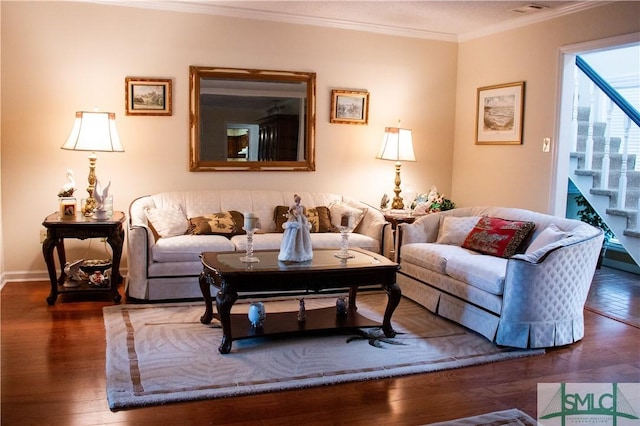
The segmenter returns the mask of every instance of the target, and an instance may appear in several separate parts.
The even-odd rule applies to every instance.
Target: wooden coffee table
[[[255,263],[244,263],[239,259],[245,254],[241,252],[206,252],[201,255],[203,269],[199,281],[205,304],[205,311],[200,320],[204,324],[209,324],[214,317],[211,293],[211,285],[219,290],[216,297],[217,316],[222,324],[223,336],[218,352],[226,355],[230,352],[233,340],[266,335],[314,332],[331,329],[350,329],[364,327],[381,327],[386,337],[392,337],[396,334],[391,325],[391,317],[401,298],[401,291],[396,282],[396,272],[399,266],[382,255],[356,248],[348,250],[354,257],[347,259],[336,258],[336,249],[314,250],[313,261],[300,263],[279,263],[277,250],[253,252],[260,260]],[[265,299],[294,291],[301,295],[312,294],[334,293],[342,289],[349,291],[348,315],[338,317],[335,307],[307,310],[305,322],[297,322],[297,312],[268,313],[262,328],[251,327],[246,314],[231,314],[232,307],[238,298],[238,293]],[[357,313],[356,294],[359,286],[380,284],[389,296],[382,325]]]

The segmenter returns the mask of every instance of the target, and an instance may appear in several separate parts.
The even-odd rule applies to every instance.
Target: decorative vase
[[[248,317],[250,322],[254,328],[261,328],[266,317],[266,313],[263,302],[256,302],[250,304],[248,312]]]

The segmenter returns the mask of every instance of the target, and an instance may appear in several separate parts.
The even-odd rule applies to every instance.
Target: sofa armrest
[[[377,210],[369,209],[365,215],[361,223],[358,227],[358,233],[368,236],[379,241],[380,251],[381,255],[385,253],[385,244],[386,246],[390,237],[388,230],[390,224],[385,220],[384,215]]]
[[[559,245],[536,260],[530,255],[516,255],[508,260],[506,273],[501,316],[496,343],[522,347],[541,347],[554,346],[571,343],[582,338],[584,332],[583,325],[583,309],[593,277],[604,236],[600,234],[565,245]]]
[[[155,242],[151,230],[146,226],[132,226],[128,228],[127,239],[127,253],[128,275],[135,278],[147,278],[147,265],[151,262],[150,255],[151,249]]]
[[[397,260],[400,261],[401,248],[403,245],[415,243],[422,243],[435,242],[437,238],[440,224],[440,214],[428,214],[417,219],[412,223],[402,223],[397,226],[396,232],[395,251]]]

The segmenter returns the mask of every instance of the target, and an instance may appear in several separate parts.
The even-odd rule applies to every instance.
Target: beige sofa
[[[465,326],[502,345],[522,348],[566,345],[582,339],[584,332],[583,310],[603,241],[603,231],[582,222],[514,208],[486,207],[473,207],[456,209],[421,217],[412,224],[399,225],[396,250],[400,266],[397,280],[403,295],[416,301],[431,311]],[[516,253],[503,257],[466,248],[462,245],[473,245],[474,239],[467,239],[475,227],[474,235],[480,235],[483,242],[491,244],[500,236],[491,232],[479,234],[476,225],[481,217],[491,217],[533,223],[535,227],[517,247]]]
[[[202,297],[197,278],[202,270],[200,254],[206,251],[232,251],[245,252],[247,236],[241,234],[242,222],[225,228],[224,222],[234,219],[229,216],[212,218],[211,215],[231,211],[241,213],[252,212],[259,218],[260,228],[254,236],[254,250],[279,249],[283,231],[276,226],[276,220],[282,221],[281,212],[293,203],[294,192],[276,191],[220,190],[166,192],[140,197],[132,202],[129,209],[129,224],[127,236],[128,270],[126,281],[126,292],[130,298],[145,300],[166,300]],[[381,253],[391,242],[390,226],[379,211],[353,199],[335,194],[298,192],[306,209],[318,213],[317,221],[322,221],[324,212],[328,212],[333,225],[340,225],[343,216],[353,225],[358,223],[349,239],[350,246]],[[340,248],[340,233],[328,229],[326,223],[310,235],[313,248]],[[198,225],[200,235],[193,235],[194,223]],[[280,212],[276,218],[276,207]]]

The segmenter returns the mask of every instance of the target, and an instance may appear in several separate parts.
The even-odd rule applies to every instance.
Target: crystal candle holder
[[[346,259],[356,257],[349,253],[349,236],[351,232],[351,228],[343,226],[340,229],[341,236],[340,251],[334,255],[341,259]]]
[[[253,250],[254,252],[253,243],[253,236],[257,229],[258,228],[249,228],[247,229],[243,228],[246,232],[246,236],[247,240],[246,245],[246,252],[245,256],[241,257],[240,256],[240,260],[245,263],[254,263],[259,262],[259,258],[254,255]]]

